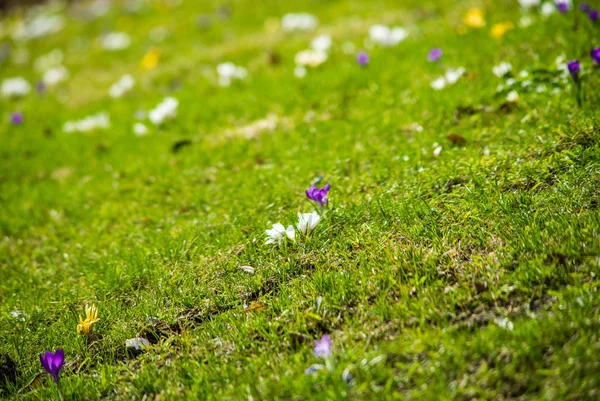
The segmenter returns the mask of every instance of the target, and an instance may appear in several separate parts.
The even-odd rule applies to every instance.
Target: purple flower
[[[322,189],[318,189],[314,184],[308,189],[306,190],[306,194],[309,199],[318,203],[322,208],[327,202],[327,194],[330,188],[330,184],[326,184]]]
[[[443,52],[440,48],[434,48],[433,50],[432,48],[428,54],[427,60],[430,62],[436,62],[440,60],[442,56]]]
[[[575,82],[578,82],[581,69],[580,61],[576,60],[572,60],[567,63],[568,70],[572,77]]]
[[[43,367],[51,376],[54,381],[59,388],[60,386],[59,382],[60,378],[60,373],[62,369],[64,362],[64,351],[59,348],[53,353],[49,351],[44,354],[40,354],[40,360]]]
[[[24,121],[24,115],[20,112],[15,112],[11,114],[11,116],[10,120],[13,125],[21,125]]]
[[[314,353],[315,356],[320,357],[326,358],[330,356],[331,354],[331,344],[330,339],[328,335],[323,335],[320,340],[315,340],[314,342],[315,346]]]
[[[364,66],[368,65],[369,61],[369,57],[367,53],[365,52],[360,52],[356,57],[358,64],[364,67]]]
[[[562,0],[557,0],[555,3],[557,8],[559,12],[564,13],[565,13],[570,10],[570,6],[569,2]]]
[[[589,11],[588,14],[589,17],[592,22],[595,23],[598,21],[599,17],[599,11],[595,9],[593,9]]]
[[[591,57],[598,67],[600,67],[600,47],[595,47],[597,48],[592,49],[591,53]]]
[[[587,3],[581,3],[579,7],[580,10],[587,13],[592,10],[591,6]]]

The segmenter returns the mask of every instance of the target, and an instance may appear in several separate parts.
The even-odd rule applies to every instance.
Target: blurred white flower
[[[296,65],[307,67],[311,67],[313,68],[318,66],[322,64],[326,61],[328,57],[327,53],[311,49],[307,49],[309,50],[304,50],[297,53],[295,57],[295,61]]]
[[[63,66],[57,66],[59,67],[54,67],[47,70],[43,75],[42,80],[45,84],[49,86],[53,86],[61,82],[62,82],[68,78],[69,74],[68,70]]]
[[[285,240],[285,236],[291,240],[294,240],[295,236],[295,232],[293,226],[289,225],[286,229],[281,223],[275,223],[271,229],[266,229],[267,239],[266,244],[280,244]]]
[[[507,318],[501,317],[496,319],[495,318],[495,323],[501,328],[505,330],[512,331],[513,331],[514,327],[513,323]]]
[[[135,135],[138,136],[143,136],[147,134],[148,132],[148,128],[142,123],[135,123],[133,126],[133,130]]]
[[[509,92],[507,96],[507,101],[510,102],[515,103],[519,101],[519,95],[517,91],[513,90],[514,91]]]
[[[446,85],[446,81],[445,77],[440,77],[431,82],[431,87],[436,90],[442,90]]]
[[[309,31],[315,29],[318,23],[317,19],[312,15],[308,13],[288,13],[282,17],[281,26],[284,32],[305,31]]]
[[[556,6],[554,3],[550,2],[544,2],[541,8],[541,14],[545,17],[546,17],[556,12]]]
[[[534,20],[533,19],[530,15],[526,14],[521,17],[519,21],[519,27],[524,28],[528,27],[533,24]]]
[[[301,79],[305,77],[307,72],[306,68],[303,66],[296,66],[294,70],[294,74],[297,78]]]
[[[246,78],[248,74],[247,69],[241,66],[237,66],[231,62],[226,62],[218,65],[217,68],[217,72],[219,79],[219,85],[225,87],[230,86],[234,80],[242,80]]]
[[[518,0],[519,3],[522,8],[529,9],[540,5],[541,4],[541,0]]]
[[[385,25],[375,25],[370,28],[369,33],[369,37],[373,42],[385,47],[391,47],[396,45],[404,40],[408,35],[407,30],[401,27],[395,27],[391,28]]]
[[[17,25],[12,35],[13,39],[18,40],[28,40],[44,36],[58,32],[64,28],[64,18],[59,15],[49,15],[41,14],[25,23]]]
[[[27,95],[31,90],[31,86],[28,81],[21,77],[16,77],[10,78],[4,80],[0,89],[0,91],[4,97],[18,97]]]
[[[148,115],[151,122],[155,125],[159,125],[163,124],[166,120],[173,119],[177,114],[178,105],[179,103],[177,99],[172,97],[167,97],[159,104],[155,108],[150,111]]]
[[[510,63],[506,62],[501,62],[501,63],[497,65],[492,68],[493,73],[498,77],[501,78],[507,75],[512,70],[512,66]]]
[[[327,52],[330,48],[332,44],[332,40],[331,36],[326,34],[322,34],[315,38],[311,43],[311,48],[319,52]]]
[[[437,146],[433,151],[433,155],[434,157],[438,157],[440,154],[442,150],[442,146]]]
[[[103,48],[107,50],[114,51],[126,49],[130,46],[131,40],[129,35],[125,33],[119,32],[112,32],[103,36],[101,42]]]
[[[459,78],[463,76],[465,74],[466,70],[462,67],[457,67],[459,68],[450,68],[446,71],[445,76],[445,78],[448,83],[449,84],[453,84],[457,82]]]
[[[104,113],[100,113],[96,115],[89,116],[81,120],[76,121],[72,121],[66,122],[63,126],[63,130],[68,133],[77,132],[87,132],[102,128],[110,128],[110,120],[108,114]]]
[[[311,232],[316,226],[320,222],[321,216],[316,212],[309,213],[298,213],[298,222],[296,226],[299,231],[303,234],[307,234]]]
[[[122,76],[119,80],[110,87],[109,91],[109,95],[113,98],[119,98],[121,97],[132,89],[135,83],[134,79],[131,75],[127,74]]]

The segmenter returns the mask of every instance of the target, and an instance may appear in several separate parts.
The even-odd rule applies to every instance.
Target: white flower
[[[514,325],[513,324],[508,318],[501,317],[495,319],[495,323],[501,328],[505,330],[511,331],[514,329]]]
[[[245,67],[237,66],[231,62],[226,62],[218,65],[217,68],[217,73],[219,77],[219,85],[225,87],[231,85],[232,81],[237,80],[242,80],[246,78],[248,73]]]
[[[88,132],[96,129],[103,128],[110,128],[110,120],[108,114],[104,113],[100,113],[96,115],[89,116],[81,120],[75,121],[66,122],[63,126],[63,130],[68,133],[75,132]]]
[[[133,124],[133,130],[135,135],[138,136],[143,136],[147,134],[148,132],[148,128],[142,123],[138,123],[140,122]]]
[[[27,95],[31,91],[31,86],[28,81],[21,77],[16,77],[10,78],[4,80],[0,89],[0,91],[4,97],[18,97]]]
[[[299,231],[303,234],[307,234],[311,232],[316,226],[319,222],[321,218],[319,214],[315,212],[309,213],[298,213],[298,222],[296,226]]]
[[[64,18],[59,15],[46,15],[42,14],[32,19],[25,24],[19,26],[13,34],[13,39],[18,40],[28,40],[48,35],[62,30],[64,26]]]
[[[294,240],[295,236],[295,232],[293,226],[289,225],[286,229],[281,223],[275,223],[271,229],[266,229],[267,239],[266,244],[280,244],[284,241],[286,236],[291,240]]]
[[[68,78],[69,74],[68,70],[63,66],[60,66],[48,69],[44,74],[42,80],[46,85],[51,86],[55,85],[62,82]]]
[[[305,31],[309,31],[315,29],[318,23],[317,19],[312,15],[308,13],[288,13],[282,17],[281,24],[282,28],[284,32]]]
[[[556,12],[556,5],[550,2],[546,2],[542,5],[541,10],[541,14],[545,17],[546,17]]]
[[[513,103],[518,102],[519,100],[519,95],[517,91],[513,90],[514,91],[509,92],[507,96],[507,101]]]
[[[135,83],[134,79],[131,75],[127,74],[122,76],[119,80],[110,87],[109,91],[109,95],[113,98],[119,98],[132,89]]]
[[[440,77],[431,82],[431,87],[436,90],[442,90],[446,85],[446,81],[445,77]]]
[[[455,69],[451,68],[446,71],[445,76],[446,81],[450,84],[453,84],[457,82],[459,78],[463,76],[464,75],[466,71],[463,67],[460,67]]]
[[[305,77],[307,72],[306,68],[303,66],[296,66],[294,70],[294,74],[297,78],[301,79]]]
[[[524,28],[528,27],[534,23],[533,18],[529,15],[524,15],[520,18],[519,22],[519,26],[522,28]]]
[[[309,50],[304,50],[297,53],[295,57],[295,63],[300,66],[311,67],[316,67],[322,64],[326,61],[328,57],[325,52],[318,51],[311,49],[307,49]]]
[[[510,63],[506,62],[501,62],[501,63],[497,65],[492,68],[493,73],[498,77],[501,78],[505,76],[512,70],[512,66]]]
[[[314,39],[311,43],[311,48],[315,50],[316,51],[325,53],[329,50],[332,44],[332,39],[330,35],[324,34],[320,35]]]
[[[529,9],[540,5],[541,4],[541,0],[518,0],[519,3],[522,8]]]
[[[433,151],[433,155],[434,157],[438,157],[440,154],[442,150],[442,146],[437,146]]]
[[[174,118],[177,114],[177,110],[179,102],[176,98],[171,97],[167,97],[159,104],[153,109],[148,114],[149,118],[154,125],[159,125],[163,124],[166,120]]]
[[[395,27],[391,28],[385,25],[375,25],[370,28],[369,33],[369,37],[373,42],[385,47],[391,47],[396,45],[404,40],[408,35],[407,30],[401,27]]]
[[[102,47],[107,50],[113,51],[126,49],[130,46],[131,40],[128,34],[120,32],[113,32],[107,34],[103,36],[102,41]]]

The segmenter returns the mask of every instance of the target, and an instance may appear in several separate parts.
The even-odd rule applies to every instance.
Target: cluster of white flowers
[[[148,116],[151,122],[155,125],[162,125],[166,121],[172,119],[177,115],[177,111],[179,102],[176,98],[171,97],[167,97],[153,109],[149,112]]]
[[[17,25],[15,30],[13,32],[12,36],[14,40],[29,40],[49,35],[58,32],[63,29],[65,24],[63,16],[57,15],[53,15],[41,14],[24,23]]]
[[[315,29],[318,24],[318,20],[312,15],[308,13],[288,13],[282,17],[281,24],[282,30],[285,32],[306,31],[310,31]]]
[[[130,46],[131,42],[130,36],[128,34],[121,32],[112,32],[103,36],[101,40],[102,47],[107,50],[112,51],[122,50],[127,48]]]
[[[89,132],[98,129],[104,129],[110,127],[110,119],[107,113],[100,113],[96,115],[89,116],[81,120],[75,121],[66,122],[63,126],[63,130],[68,133],[77,132]]]
[[[34,62],[34,68],[38,73],[42,74],[42,82],[49,86],[54,86],[66,80],[69,76],[69,72],[67,68],[62,65],[64,57],[63,52],[59,49],[55,49],[50,52],[37,58]]]
[[[220,86],[226,87],[231,85],[234,80],[242,80],[246,78],[248,74],[247,69],[241,66],[237,66],[231,62],[226,62],[218,65],[217,67],[218,81]]]
[[[330,50],[332,43],[331,35],[323,34],[312,40],[310,49],[302,50],[295,55],[295,59],[296,67],[294,72],[296,77],[303,78],[306,74],[306,67],[314,68],[319,66],[325,62],[328,58],[328,51]]]
[[[512,65],[508,62],[501,62],[501,63],[493,67],[492,70],[495,75],[500,78],[502,78],[509,74],[512,70]]]
[[[458,68],[451,68],[447,69],[445,74],[431,82],[431,87],[436,90],[440,90],[444,89],[448,85],[453,85],[464,75],[466,71],[462,66]]]
[[[379,45],[386,47],[391,47],[395,46],[407,38],[408,32],[405,28],[401,27],[391,27],[383,25],[378,24],[371,27],[369,31],[369,37],[371,41]]]
[[[550,1],[542,2],[542,0],[518,0],[519,4],[524,10],[529,11],[539,7],[539,10],[542,16],[546,17],[557,12],[557,5],[558,1]],[[561,0],[561,2],[566,4],[569,10],[574,6],[572,0]],[[520,25],[530,25],[525,23]]]
[[[2,96],[7,97],[20,97],[29,94],[31,90],[31,86],[29,82],[25,79],[21,77],[14,77],[12,78],[5,79],[2,83],[0,90]]]
[[[132,89],[135,83],[134,79],[131,75],[127,74],[122,76],[119,80],[110,87],[109,91],[109,95],[113,98],[119,98],[121,97]]]
[[[266,244],[275,244],[280,245],[287,238],[294,241],[296,235],[294,226],[290,225],[287,228],[280,223],[275,223],[272,228],[266,230],[267,237]],[[307,235],[314,230],[321,219],[321,216],[316,212],[312,212],[310,213],[298,213],[298,222],[296,226],[297,231],[303,235]]]

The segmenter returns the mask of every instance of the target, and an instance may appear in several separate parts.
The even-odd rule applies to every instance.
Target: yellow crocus
[[[85,320],[79,315],[79,323],[77,326],[77,331],[88,336],[92,329],[92,325],[100,320],[98,317],[98,312],[96,306],[92,305],[91,307],[86,305],[85,310]]]
[[[150,70],[154,68],[155,68],[158,63],[160,56],[160,51],[156,48],[152,48],[144,55],[140,63],[141,68],[145,70]]]
[[[467,11],[463,18],[463,21],[465,25],[471,28],[481,28],[486,25],[484,14],[482,10],[478,8],[472,8]]]
[[[494,25],[493,26],[491,30],[491,36],[494,38],[499,39],[503,37],[507,31],[514,29],[514,25],[512,22],[508,21],[504,22],[498,23]]]

